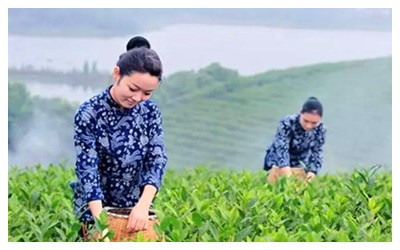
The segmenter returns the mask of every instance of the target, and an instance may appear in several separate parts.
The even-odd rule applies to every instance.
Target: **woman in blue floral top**
[[[267,179],[269,183],[273,183],[281,176],[289,176],[294,174],[298,177],[305,177],[307,183],[318,174],[322,166],[323,154],[322,148],[325,142],[326,128],[321,121],[323,113],[322,105],[316,97],[310,97],[304,104],[300,113],[287,116],[280,121],[274,140],[267,150],[264,163],[264,170],[269,171]],[[303,165],[308,166],[305,169]]]
[[[74,127],[74,142],[77,156],[76,161],[76,169],[77,181],[70,184],[74,190],[74,211],[82,222],[93,222],[93,216],[98,217],[104,206],[125,207],[133,207],[130,214],[127,229],[128,233],[146,229],[148,221],[148,213],[155,195],[159,190],[167,161],[163,141],[162,119],[160,111],[156,103],[149,99],[160,83],[162,72],[162,64],[156,52],[150,48],[149,42],[144,37],[136,37],[131,39],[127,46],[128,51],[121,55],[113,71],[114,83],[99,94],[82,104],[76,113]]]

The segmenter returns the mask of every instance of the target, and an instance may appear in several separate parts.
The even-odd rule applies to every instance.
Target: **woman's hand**
[[[315,178],[316,175],[312,172],[308,172],[306,175],[306,176],[305,180],[307,184],[310,183],[313,178]]]
[[[135,207],[133,207],[128,219],[127,230],[129,233],[147,229],[148,225],[148,215],[150,206],[153,199],[157,190],[155,186],[149,185],[145,185],[143,192],[138,202]]]
[[[127,232],[131,233],[142,230],[146,230],[148,226],[148,219],[149,207],[139,202],[138,202],[136,206],[133,207],[129,216],[127,227]]]

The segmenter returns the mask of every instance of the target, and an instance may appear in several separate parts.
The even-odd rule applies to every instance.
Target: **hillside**
[[[271,71],[247,77],[240,76],[236,71],[224,68],[220,65],[215,63],[197,71],[185,71],[176,73],[165,78],[153,98],[159,103],[163,116],[167,153],[169,157],[168,168],[176,168],[189,167],[204,164],[215,166],[256,170],[261,169],[266,148],[270,144],[275,132],[279,119],[286,115],[298,112],[306,99],[310,96],[317,96],[324,105],[324,114],[323,121],[328,128],[323,171],[349,170],[359,166],[382,164],[391,169],[392,115],[392,57],[367,60],[320,64],[282,70]],[[44,143],[39,150],[37,143],[37,130],[25,130],[21,136],[27,135],[28,138],[20,138],[11,132],[11,139],[21,142],[24,147],[41,151],[31,154],[36,156],[43,155],[42,163],[47,162],[46,155],[73,155],[72,140],[72,129],[73,113],[70,107],[61,118],[65,124],[56,126],[66,128],[61,131],[55,131],[59,136],[52,139],[59,147],[51,146],[46,148]],[[56,79],[71,86],[86,84],[84,79],[105,79],[97,83],[97,88],[103,89],[107,82],[107,76],[96,73],[86,75],[78,72],[60,75],[50,72],[24,72],[12,71],[12,79],[45,79],[49,84]],[[43,126],[52,127],[56,117],[49,113],[50,119],[38,118]],[[9,99],[9,114],[17,116],[20,109]],[[29,104],[30,99],[20,95],[25,91],[16,90],[17,97]],[[19,124],[37,124],[32,121],[25,120]],[[29,158],[25,150],[21,150],[21,157]],[[42,108],[37,112],[43,114],[48,109]],[[16,131],[13,124],[9,131]],[[52,152],[60,148],[65,150],[58,152]],[[36,158],[32,164],[38,163]]]
[[[391,57],[371,60],[321,64],[269,72],[248,77],[241,77],[236,72],[222,68],[217,63],[197,72],[182,72],[172,75],[163,82],[155,97],[159,103],[163,113],[166,142],[170,167],[195,166],[201,164],[214,164],[220,166],[239,168],[257,169],[261,168],[266,147],[271,143],[279,119],[286,115],[298,112],[306,99],[310,96],[317,96],[324,105],[325,114],[322,120],[328,128],[327,141],[325,149],[325,170],[346,169],[361,165],[385,164],[391,166]]]

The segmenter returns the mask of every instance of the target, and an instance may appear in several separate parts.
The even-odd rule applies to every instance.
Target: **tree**
[[[85,74],[89,74],[90,73],[89,68],[89,62],[87,61],[85,61],[83,67],[83,73]]]
[[[13,149],[13,142],[15,138],[22,134],[24,129],[27,125],[26,121],[30,118],[33,112],[32,101],[28,92],[24,84],[18,83],[8,84],[8,85],[8,134],[9,132],[8,139],[8,145],[11,150]]]

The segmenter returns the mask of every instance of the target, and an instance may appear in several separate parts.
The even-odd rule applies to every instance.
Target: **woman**
[[[128,51],[121,55],[113,71],[113,77],[114,83],[103,91],[82,104],[76,113],[74,127],[74,139],[77,156],[76,161],[76,173],[78,180],[70,185],[74,188],[74,211],[82,222],[93,223],[94,217],[98,217],[104,206],[123,207],[133,207],[129,216],[127,231],[132,232],[147,229],[148,215],[154,196],[159,190],[167,161],[167,157],[164,149],[161,113],[155,102],[149,99],[160,83],[162,75],[162,64],[156,52],[150,48],[149,42],[144,37],[133,37],[127,45]]]
[[[321,121],[323,113],[322,105],[316,97],[310,97],[304,104],[300,113],[287,116],[280,121],[274,140],[266,152],[264,164],[264,170],[270,171],[266,181],[273,183],[281,176],[285,176],[289,177],[293,174],[300,178],[305,177],[307,183],[318,174],[322,166],[323,153],[322,148],[325,142],[326,128]]]

